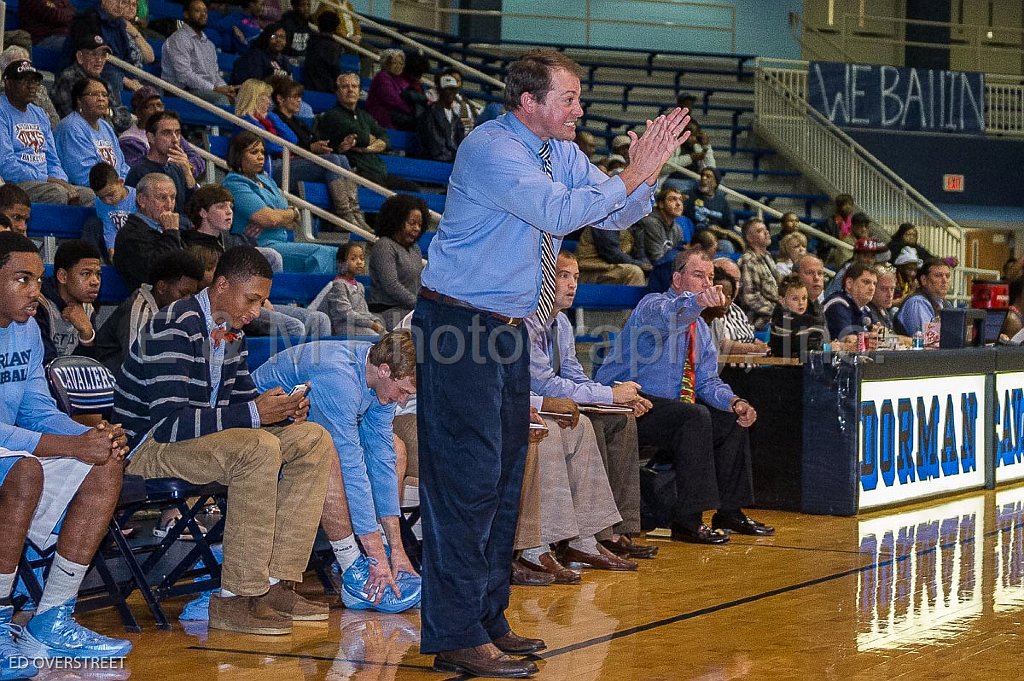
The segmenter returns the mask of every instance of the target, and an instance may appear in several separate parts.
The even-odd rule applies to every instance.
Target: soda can
[[[867,332],[859,332],[857,335],[857,352],[866,352],[868,348],[867,347]]]

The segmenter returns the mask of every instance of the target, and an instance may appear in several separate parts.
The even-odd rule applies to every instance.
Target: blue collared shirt
[[[900,322],[908,335],[912,336],[918,331],[924,332],[925,326],[934,319],[937,314],[933,306],[937,305],[940,310],[946,307],[945,300],[940,300],[935,303],[924,294],[908,297],[896,315],[896,319]]]
[[[560,311],[554,320],[540,321],[534,313],[525,319],[531,342],[530,355],[531,391],[541,396],[569,398],[578,403],[613,403],[612,389],[589,378],[579,362],[576,354],[574,330],[566,315]],[[555,374],[553,354],[556,350],[553,328],[556,324],[558,329],[559,373]]]
[[[260,366],[251,376],[261,391],[280,386],[287,391],[301,383],[310,382],[310,420],[322,426],[330,432],[341,463],[343,481],[355,534],[367,534],[377,531],[377,517],[397,516],[400,512],[392,425],[396,404],[382,405],[375,392],[366,385],[366,362],[372,343],[353,341],[316,341],[279,353]]]
[[[555,236],[556,253],[563,236],[588,225],[606,229],[625,230],[653,209],[653,188],[643,184],[627,197],[622,179],[606,176],[590,162],[574,142],[550,139],[553,181],[546,176],[539,154],[543,141],[510,113],[475,128],[459,147],[449,183],[445,212],[429,250],[428,263],[420,278],[424,286],[483,309],[522,318],[536,310],[542,281],[541,262],[542,230]]]
[[[729,410],[735,396],[730,386],[718,376],[718,354],[708,326],[700,317],[701,307],[692,293],[677,294],[671,289],[665,293],[649,294],[639,302],[595,376],[600,383],[609,384],[618,381],[637,381],[645,393],[669,399],[679,399],[689,339],[689,325],[696,321],[697,340],[695,378],[696,396],[706,404],[724,411]]]

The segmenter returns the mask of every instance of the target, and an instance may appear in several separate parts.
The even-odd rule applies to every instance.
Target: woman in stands
[[[271,112],[270,108],[274,91],[272,86],[260,80],[247,80],[241,85],[236,98],[235,111],[236,115],[296,145],[321,156],[324,160],[348,170],[352,169],[344,155],[331,153],[330,145],[326,142],[313,141],[312,131],[298,117],[303,87],[286,76],[273,79],[278,87],[277,105],[278,113]],[[299,182],[313,182],[326,185],[336,214],[343,219],[366,229],[370,229],[359,208],[355,183],[338,173],[334,173],[309,160],[292,155],[289,164],[289,192],[298,193]],[[271,161],[271,175],[280,187],[283,177],[283,147],[270,141],[264,143]]]
[[[231,232],[238,240],[255,245],[272,248],[282,255],[285,271],[327,274],[334,274],[336,251],[334,247],[319,244],[289,242],[287,233],[299,223],[300,215],[298,208],[289,206],[282,192],[272,178],[264,173],[265,154],[263,141],[253,132],[243,131],[232,137],[226,159],[231,171],[225,178],[223,185],[234,196],[234,214]]]
[[[72,103],[74,110],[54,130],[54,140],[59,158],[71,184],[89,187],[89,172],[97,163],[105,162],[114,167],[122,180],[127,176],[129,169],[122,154],[116,133],[110,123],[104,118],[109,109],[109,92],[105,83],[101,80],[89,77],[76,82],[72,89]]]
[[[287,44],[287,34],[284,28],[279,24],[270,24],[263,31],[248,50],[241,55],[234,64],[230,81],[231,85],[239,85],[250,79],[263,80],[275,74],[288,75],[289,63],[283,52]]]
[[[779,254],[776,266],[780,278],[792,274],[793,263],[797,261],[807,253],[807,249],[808,241],[805,235],[799,232],[792,232],[782,237],[779,243]]]
[[[719,240],[719,252],[726,253],[738,251],[742,252],[744,245],[741,237],[736,229],[734,215],[723,192],[719,189],[720,173],[714,168],[704,168],[701,172],[701,179],[689,197],[684,208],[684,213],[694,224],[697,230],[710,229]]]
[[[397,194],[388,198],[381,207],[376,220],[376,230],[381,239],[370,249],[369,264],[371,283],[368,299],[369,311],[381,315],[389,332],[415,307],[420,285],[420,276],[423,268],[422,255],[417,240],[429,223],[429,209],[422,199],[411,195]]]
[[[887,246],[889,250],[893,262],[903,252],[905,247],[911,247],[916,253],[916,258],[922,261],[927,261],[936,257],[919,243],[919,235],[918,228],[912,223],[907,222],[900,225]]]
[[[402,76],[406,63],[406,56],[401,49],[386,49],[381,52],[381,69],[371,81],[365,106],[366,111],[385,128],[393,129],[414,130],[415,124],[412,105],[402,98],[402,92],[409,86],[406,78]]]

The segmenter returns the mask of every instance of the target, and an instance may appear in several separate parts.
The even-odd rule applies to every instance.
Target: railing
[[[962,264],[965,258],[963,229],[864,148],[806,102],[806,63],[758,58],[755,82],[755,127],[757,132],[806,175],[831,194],[848,193],[854,196],[858,206],[870,215],[876,223],[890,233],[902,222],[911,222],[918,226],[923,246],[937,254],[956,256]],[[964,268],[955,268],[953,293],[958,297],[965,295],[967,281]]]
[[[729,52],[736,52],[736,5],[717,3],[703,3],[674,0],[636,0],[630,3],[622,3],[622,7],[629,7],[629,16],[609,16],[601,12],[596,12],[590,0],[580,3],[552,4],[552,7],[581,7],[583,13],[575,15],[548,13],[525,13],[502,10],[474,10],[446,7],[437,0],[392,0],[392,17],[396,6],[406,5],[418,12],[434,11],[434,26],[450,25],[451,16],[493,17],[502,20],[529,20],[537,22],[552,22],[562,34],[570,32],[566,25],[582,25],[585,45],[592,46],[592,36],[594,27],[607,27],[620,29],[626,26],[634,28],[688,30],[725,34],[730,42]],[[688,23],[684,21],[658,21],[629,18],[635,16],[649,16],[662,8],[681,10],[693,9],[702,16],[709,17],[714,13],[726,18],[728,25],[707,21],[700,23]]]

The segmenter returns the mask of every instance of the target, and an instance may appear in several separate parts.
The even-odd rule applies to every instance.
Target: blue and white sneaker
[[[125,657],[133,649],[130,641],[102,636],[78,624],[72,617],[76,599],[71,599],[61,605],[50,609],[33,617],[25,627],[18,639],[18,644],[22,654],[30,658],[56,658],[101,659]]]
[[[38,669],[31,663],[31,659],[23,654],[15,642],[15,638],[22,634],[22,627],[12,623],[13,611],[13,606],[0,607],[0,681],[29,678],[37,675]]]
[[[371,560],[363,554],[342,575],[341,599],[346,608],[361,610],[373,610],[389,613],[399,613],[419,605],[421,594],[420,577],[401,573],[397,582],[403,597],[397,598],[391,589],[387,588],[379,603],[375,605],[365,590],[371,565]]]

